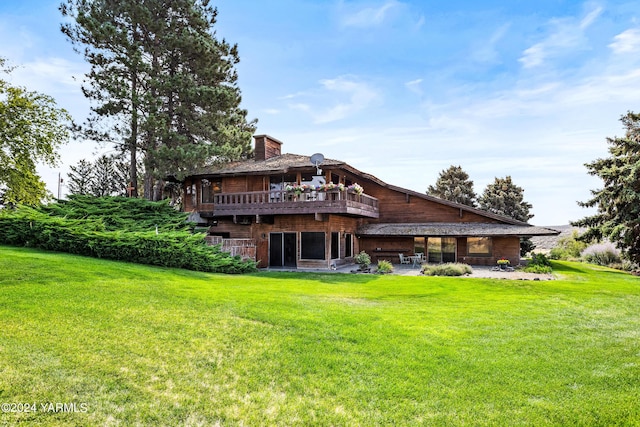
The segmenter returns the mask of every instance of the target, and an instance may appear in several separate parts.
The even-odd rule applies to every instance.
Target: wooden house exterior
[[[434,263],[456,261],[476,265],[495,265],[498,259],[507,258],[513,266],[519,263],[519,242],[521,237],[559,234],[554,230],[546,229],[388,184],[341,161],[326,159],[318,166],[312,164],[309,156],[281,153],[281,142],[267,135],[256,135],[255,140],[255,158],[208,168],[194,173],[183,181],[185,193],[184,208],[200,224],[208,227],[208,234],[226,239],[247,239],[255,243],[256,259],[261,267],[274,267],[326,269],[352,261],[354,256],[361,251],[367,252],[374,262],[384,259],[397,263],[402,255],[424,254],[426,261]]]

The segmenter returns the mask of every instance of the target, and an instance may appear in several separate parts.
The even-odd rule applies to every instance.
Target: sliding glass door
[[[428,263],[437,263],[456,262],[456,238],[428,237],[427,239]]]

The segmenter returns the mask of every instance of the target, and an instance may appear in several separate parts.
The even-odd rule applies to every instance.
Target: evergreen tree
[[[76,166],[70,166],[71,172],[67,174],[68,178],[68,187],[70,194],[81,195],[87,195],[91,194],[91,184],[93,177],[94,165],[85,159],[81,159]]]
[[[598,159],[585,165],[590,175],[598,176],[603,180],[604,186],[598,190],[592,190],[593,197],[585,202],[579,202],[580,207],[597,207],[597,213],[572,223],[573,226],[588,227],[587,231],[581,236],[581,240],[588,241],[600,240],[606,238],[615,243],[629,259],[635,262],[640,262],[640,114],[629,112],[621,117],[621,121],[625,129],[625,137],[607,138],[610,156],[603,159]]]
[[[130,153],[130,184],[137,190],[138,158],[144,159],[144,197],[157,200],[162,191],[161,178],[172,175],[180,179],[194,168],[215,162],[239,159],[249,155],[251,136],[255,129],[255,121],[247,122],[246,111],[239,108],[241,99],[234,67],[239,61],[237,46],[216,39],[212,28],[216,21],[217,10],[206,0],[148,0],[144,2],[126,2],[110,0],[66,0],[61,6],[62,15],[74,18],[74,22],[63,25],[62,30],[75,46],[83,46],[85,57],[92,67],[86,82],[85,95],[98,103],[85,129],[94,136],[119,135],[122,139],[121,147]],[[117,124],[105,133],[99,131],[100,118],[111,118],[108,122]],[[120,128],[121,120],[128,124]]]
[[[476,195],[473,188],[473,181],[469,179],[469,175],[459,166],[451,165],[448,169],[441,171],[435,186],[428,186],[427,194],[447,200],[473,207],[476,207]]]
[[[519,221],[526,222],[534,216],[530,211],[532,205],[524,201],[524,189],[514,184],[510,175],[505,178],[495,178],[494,182],[487,185],[483,193],[478,200],[481,209],[500,215],[509,217]],[[521,255],[523,256],[533,250],[535,246],[530,238],[522,238],[520,244]]]
[[[24,88],[13,86],[0,78],[0,204],[17,203],[36,205],[49,196],[45,184],[37,173],[36,164],[40,162],[55,167],[58,159],[57,148],[68,141],[69,132],[66,123],[71,119],[66,111],[57,107],[53,98],[40,93],[28,91]],[[0,57],[0,73],[12,71],[4,67],[5,60]]]
[[[524,201],[524,189],[514,184],[510,175],[504,178],[495,178],[495,181],[487,186],[478,201],[481,209],[500,215],[509,217],[519,221],[526,222],[534,216],[530,212],[532,205]]]
[[[170,174],[181,180],[194,166],[210,163],[246,158],[250,152],[251,136],[255,130],[255,122],[246,123],[246,111],[240,109],[240,92],[236,85],[237,75],[234,67],[239,61],[237,46],[230,46],[225,40],[219,41],[209,32],[216,19],[216,9],[196,3],[197,13],[189,12],[195,7],[192,0],[173,1],[171,5],[175,12],[163,20],[158,18],[154,33],[165,41],[161,46],[152,46],[152,77],[150,83],[152,109],[146,128],[148,140],[145,162],[147,177],[155,180],[154,191],[160,190],[157,180]],[[145,181],[145,195],[150,191],[150,184]]]
[[[103,155],[91,162],[84,159],[80,160],[76,166],[70,166],[71,171],[68,175],[68,185],[70,194],[75,195],[89,195],[97,197],[110,196],[126,196],[128,187],[129,178],[128,176],[129,168],[128,164],[116,155]]]
[[[91,184],[91,192],[94,196],[99,197],[118,195],[118,191],[123,187],[118,182],[117,178],[114,158],[110,156],[102,155],[94,163],[94,172]]]
[[[86,135],[98,140],[120,139],[119,147],[130,154],[130,184],[134,190],[131,196],[137,196],[137,163],[139,128],[143,109],[141,104],[148,67],[143,58],[144,53],[142,42],[145,35],[142,23],[149,23],[152,18],[145,13],[144,3],[110,0],[66,0],[59,6],[63,16],[73,18],[74,22],[62,24],[61,29],[79,52],[81,47],[85,58],[92,67],[82,87],[84,96],[97,103],[92,108],[92,116],[88,119],[84,129]],[[109,123],[106,129],[101,128],[102,123]]]

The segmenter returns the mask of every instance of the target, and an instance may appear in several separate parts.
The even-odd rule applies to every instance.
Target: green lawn
[[[228,276],[158,268],[0,246],[0,403],[35,403],[37,412],[0,412],[0,425],[168,425],[272,426],[479,425],[495,426],[640,425],[640,278],[598,267],[572,263],[553,264],[561,280],[539,282],[458,278],[322,274],[262,273],[245,276]],[[69,405],[56,413],[48,403]]]

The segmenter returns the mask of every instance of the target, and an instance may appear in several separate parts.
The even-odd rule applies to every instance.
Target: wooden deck
[[[365,194],[360,195],[344,191],[330,192],[306,192],[298,194],[284,191],[258,191],[256,192],[222,193],[214,195],[214,203],[202,203],[198,209],[206,216],[217,217],[240,215],[280,215],[303,214],[341,214],[372,218],[379,218],[378,199]]]

